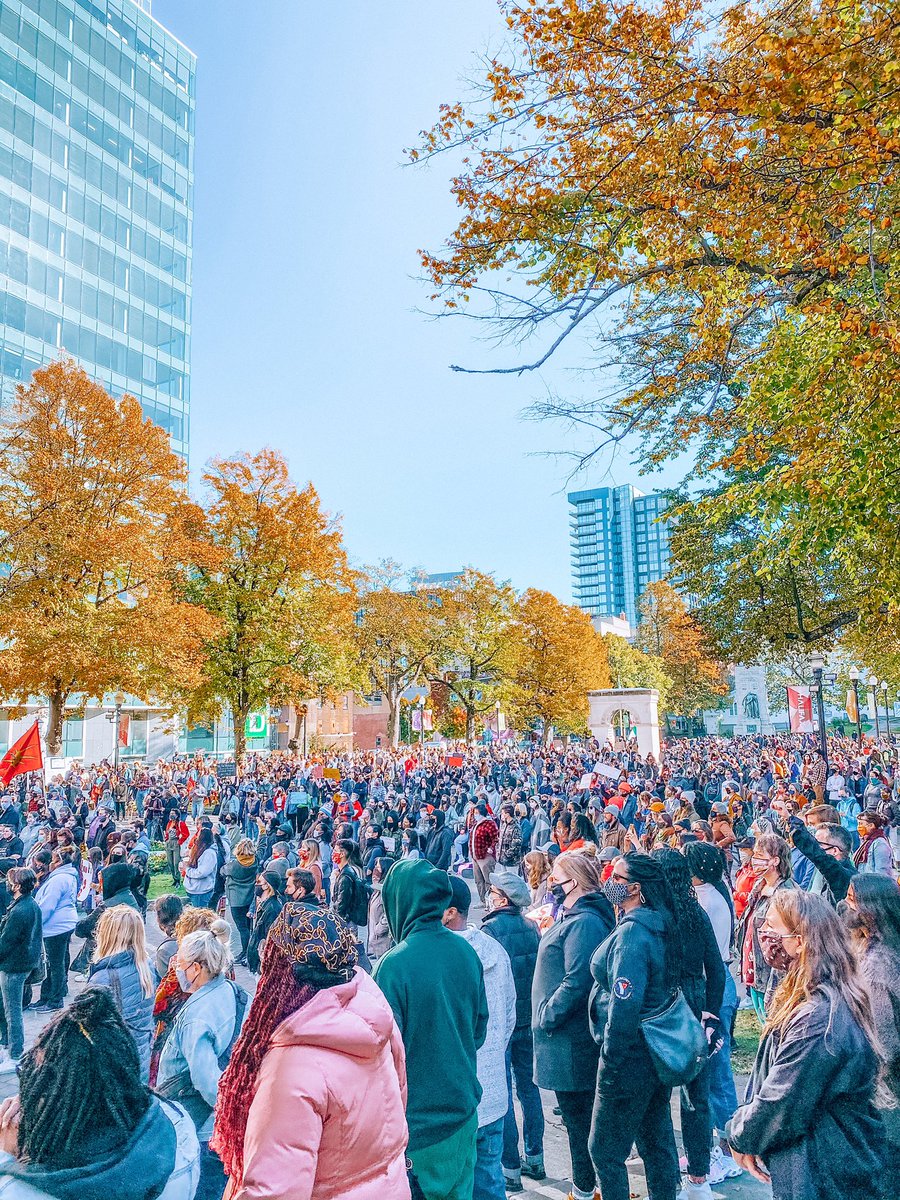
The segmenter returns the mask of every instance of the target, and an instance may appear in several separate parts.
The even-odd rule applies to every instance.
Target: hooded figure
[[[481,961],[468,943],[441,925],[443,914],[453,901],[449,877],[424,859],[406,860],[393,865],[382,886],[383,908],[396,945],[376,965],[374,977],[391,1006],[404,1042],[407,1060],[409,1147],[413,1173],[426,1199],[464,1200],[472,1196],[477,1128],[477,1112],[482,1093],[476,1073],[477,1050],[486,1040],[488,1011]]]
[[[452,857],[454,832],[445,825],[445,813],[440,809],[435,809],[431,816],[432,824],[428,833],[425,848],[425,857],[433,866],[440,870],[449,871]]]

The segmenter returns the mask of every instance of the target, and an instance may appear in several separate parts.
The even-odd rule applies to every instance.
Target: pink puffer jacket
[[[410,1200],[404,1157],[408,1134],[405,1116],[406,1076],[403,1044],[391,1010],[379,987],[359,969],[349,983],[323,991],[279,1026],[263,1061],[248,1118],[244,1146],[244,1179],[233,1200]]]

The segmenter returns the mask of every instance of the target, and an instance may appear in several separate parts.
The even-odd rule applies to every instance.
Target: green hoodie
[[[441,926],[441,916],[453,901],[448,875],[423,859],[398,861],[388,872],[381,889],[385,915],[396,945],[378,962],[373,975],[393,1009],[406,1049],[408,1087],[409,1152],[439,1143],[458,1131],[475,1114],[482,1094],[476,1072],[476,1053],[486,1037],[488,1013],[481,961],[467,941]]]

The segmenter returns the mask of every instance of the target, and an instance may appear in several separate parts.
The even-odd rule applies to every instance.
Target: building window
[[[82,717],[65,717],[63,724],[62,752],[64,757],[79,758],[83,757],[84,736],[84,722]]]

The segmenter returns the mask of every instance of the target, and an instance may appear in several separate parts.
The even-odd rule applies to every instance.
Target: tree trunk
[[[551,743],[553,732],[553,727],[552,723],[545,719],[544,722],[542,734],[542,746],[547,747]]]
[[[236,778],[240,778],[242,771],[242,761],[245,753],[246,739],[245,727],[247,718],[249,714],[249,706],[244,706],[237,708],[232,706],[232,714],[234,737],[236,772]]]
[[[400,713],[399,696],[391,692],[392,693],[388,693],[389,717],[389,726],[388,730],[391,747],[395,748],[399,745],[400,737]]]
[[[475,740],[475,718],[476,714],[474,706],[466,703],[466,740],[468,745],[472,745]]]
[[[57,757],[61,755],[63,742],[63,726],[65,706],[67,694],[63,689],[60,681],[54,681],[55,685],[48,695],[49,709],[49,715],[46,734],[46,745],[48,757]]]

